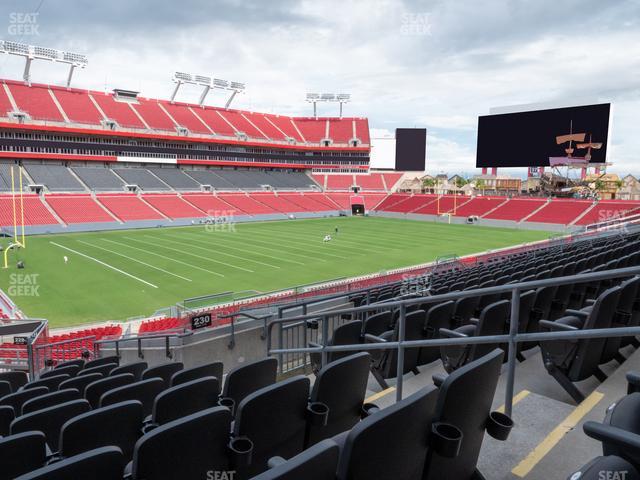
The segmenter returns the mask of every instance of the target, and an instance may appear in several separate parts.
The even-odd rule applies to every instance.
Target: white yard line
[[[80,240],[77,242],[82,243],[91,247],[97,248],[110,253],[114,254],[141,264],[164,273],[168,274],[181,279],[187,281],[191,282],[192,280],[188,278],[182,276],[155,266],[142,261],[137,259],[109,249]]]
[[[146,254],[155,256],[177,263],[184,265],[188,267],[203,271],[220,277],[224,277],[224,275],[217,272],[213,271],[191,264],[169,257],[146,250],[124,243],[104,238],[101,239],[104,241],[109,242],[139,251],[140,251]],[[133,239],[129,240],[138,241]],[[139,243],[145,243],[144,241]]]
[[[267,263],[228,253],[219,251],[219,245],[212,245],[205,242],[200,242],[197,240],[189,240],[192,242],[197,242],[208,245],[216,248],[215,252],[216,254],[228,256],[270,267],[280,269],[281,267]],[[158,238],[166,239],[164,240],[184,245],[184,240],[180,242],[166,238],[171,235],[163,235]],[[196,248],[202,250],[212,253],[211,248],[207,248],[201,247],[197,245],[191,245],[192,248]],[[177,237],[171,236],[171,238],[181,238]],[[226,248],[223,244],[222,248]]]
[[[215,260],[211,258],[198,255],[188,252],[183,249],[178,249],[164,245],[151,242],[145,242],[150,245],[157,246],[155,247],[163,248],[187,255],[191,256],[212,262],[220,264],[243,271],[250,273],[255,273],[255,271],[242,267],[221,261]],[[156,240],[162,240],[158,238],[144,235],[145,238],[150,238]]]
[[[49,243],[58,247],[81,256],[100,264],[106,267],[124,275],[154,288],[158,288],[158,286],[144,280],[129,273],[95,258],[75,250],[52,241]]]

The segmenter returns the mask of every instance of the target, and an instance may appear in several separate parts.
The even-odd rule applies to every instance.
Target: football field
[[[439,256],[453,254],[462,255],[549,238],[550,232],[444,224],[396,219],[343,217],[336,218],[236,224],[232,225],[182,227],[35,236],[27,238],[27,248],[9,254],[9,268],[0,271],[0,286],[29,317],[48,318],[52,327],[75,325],[102,320],[123,320],[133,316],[146,315],[191,297],[227,292],[253,291],[263,292],[343,277],[353,276],[433,261]],[[23,260],[26,268],[18,270],[15,263]],[[326,234],[333,236],[330,242],[322,242]],[[3,248],[9,239],[2,239]]]

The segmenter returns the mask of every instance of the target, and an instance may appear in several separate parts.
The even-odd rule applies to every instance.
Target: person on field
[[[332,239],[331,235],[327,234],[327,236],[326,234],[323,240],[323,242],[330,242]]]

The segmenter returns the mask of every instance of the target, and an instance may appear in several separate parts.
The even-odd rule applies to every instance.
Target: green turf
[[[212,231],[204,226],[53,235],[28,237],[26,249],[10,254],[10,268],[0,273],[0,286],[28,316],[49,319],[51,326],[56,327],[105,320],[120,320],[139,315],[148,315],[160,308],[169,306],[186,298],[229,291],[253,290],[262,292],[341,277],[358,275],[433,261],[438,256],[449,254],[461,255],[548,238],[549,232],[434,223],[384,218],[350,218],[340,218],[237,224],[234,229]],[[325,244],[321,240],[326,233],[333,233],[335,226],[340,229],[331,242]],[[26,268],[20,271],[14,267],[18,259],[24,260]],[[101,264],[76,252],[97,259]],[[63,260],[65,254],[69,258],[68,265]],[[28,287],[35,280],[36,289]]]

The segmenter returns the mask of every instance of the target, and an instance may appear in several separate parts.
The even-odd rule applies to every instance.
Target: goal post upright
[[[25,226],[24,217],[24,203],[23,180],[23,173],[22,168],[18,166],[19,172],[20,198],[21,230],[21,242],[22,248],[26,248]]]

